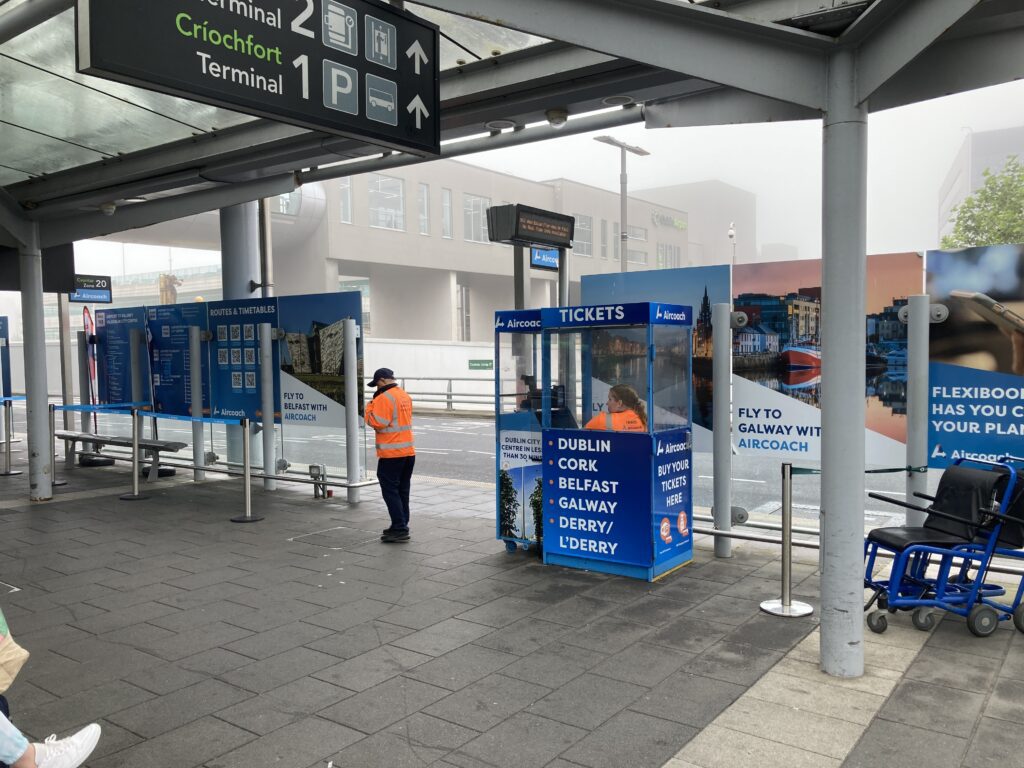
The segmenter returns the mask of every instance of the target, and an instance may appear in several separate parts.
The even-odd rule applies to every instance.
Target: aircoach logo
[[[503,319],[499,317],[499,318],[496,319],[495,327],[496,329],[500,329],[504,327],[504,323]]]
[[[689,446],[686,442],[677,443],[658,442],[656,454],[659,456],[681,452],[687,450]]]
[[[669,311],[663,310],[659,304],[656,310],[656,319],[674,320],[681,321],[686,321],[686,313],[681,311]]]
[[[524,320],[514,318],[510,318],[507,322],[502,318],[497,318],[495,325],[495,329],[519,330],[524,329],[540,329],[541,323],[540,319]]]

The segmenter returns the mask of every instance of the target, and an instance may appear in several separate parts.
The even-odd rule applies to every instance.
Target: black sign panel
[[[42,279],[44,293],[70,293],[75,288],[75,260],[73,244],[65,244],[41,249]],[[0,291],[20,291],[20,258],[17,250],[8,248],[0,248]]]
[[[439,28],[406,12],[369,0],[79,0],[77,6],[78,71],[308,128],[335,133],[420,154],[439,154]]]
[[[69,301],[83,303],[112,303],[112,285],[110,276],[86,275],[75,274],[75,291],[69,294]]]
[[[520,241],[526,241],[568,248],[572,245],[575,221],[573,217],[530,207],[522,205],[517,205],[514,238]]]
[[[492,206],[487,210],[488,231],[489,239],[494,242],[516,242],[522,244],[540,244],[568,248],[572,246],[575,221],[574,217],[518,204],[510,205]]]

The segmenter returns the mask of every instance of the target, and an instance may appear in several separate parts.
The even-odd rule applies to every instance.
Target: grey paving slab
[[[450,693],[446,689],[398,676],[321,711],[321,716],[368,734],[372,734],[427,707]]]
[[[964,768],[1003,768],[1021,760],[1024,755],[1024,732],[1018,727],[1005,721],[983,717],[972,739],[963,763]]]
[[[950,651],[930,647],[928,653],[919,655],[906,672],[906,678],[962,690],[983,693],[991,689],[994,684],[1000,668],[1000,661],[983,656],[969,654],[964,651]]]
[[[724,709],[730,705],[746,690],[744,686],[693,674],[683,670],[671,676],[636,699],[629,708],[633,710],[686,725],[702,728],[712,722]]]
[[[1024,725],[1024,682],[1008,679],[998,679],[991,691],[983,713],[985,717],[999,719]]]
[[[905,679],[897,687],[879,713],[879,718],[962,737],[970,736],[984,704],[984,695]],[[950,705],[955,700],[955,706]]]
[[[146,738],[151,738],[228,707],[251,697],[251,693],[216,680],[207,679],[194,685],[106,716],[108,720]]]
[[[267,691],[297,679],[324,669],[336,663],[336,657],[307,648],[295,648],[222,674],[222,679],[241,688],[258,693]]]
[[[305,768],[314,763],[323,763],[363,736],[357,732],[332,722],[316,717],[306,718],[251,741],[246,745],[207,762],[208,768]]]
[[[475,644],[522,656],[530,655],[546,645],[559,639],[571,631],[569,627],[532,617],[526,617],[487,634],[475,640]]]
[[[627,710],[617,715],[564,752],[563,756],[574,763],[592,768],[620,768],[627,765],[633,768],[659,768],[672,757],[699,731],[695,728],[683,726],[671,721]]]
[[[478,760],[485,765],[508,766],[521,766],[525,768],[539,768],[548,764],[562,752],[577,742],[587,734],[585,730],[521,711],[460,748],[448,758],[458,764],[466,757]]]
[[[925,765],[931,768],[959,768],[967,745],[967,739],[880,719],[876,719],[866,730],[857,744],[842,764],[843,768],[878,768],[885,765],[894,768],[920,768]]]
[[[493,674],[454,693],[424,709],[424,713],[479,731],[486,731],[550,693],[550,688],[501,675]]]
[[[813,630],[818,623],[816,618],[806,619],[782,618],[759,612],[726,635],[723,640],[784,652],[791,650]]]
[[[213,717],[206,717],[152,739],[146,740],[101,759],[89,761],[91,768],[137,768],[142,765],[148,768],[188,768],[210,764],[221,755],[237,748],[254,738],[253,734]]]
[[[530,708],[530,712],[565,723],[590,730],[596,728],[615,714],[628,706],[646,691],[640,686],[587,673],[576,678],[537,702]]]
[[[432,659],[428,658],[422,663],[406,672],[407,677],[451,690],[458,690],[491,674],[507,667],[519,664],[522,659],[518,656],[471,643],[460,647],[449,653]]]
[[[383,622],[370,621],[351,628],[341,633],[331,633],[317,641],[306,643],[307,647],[345,659],[351,658],[384,645],[412,633],[412,630]]]
[[[641,642],[628,647],[604,660],[591,669],[594,674],[651,688],[690,662],[694,655],[661,646],[652,645]]]
[[[609,654],[618,652],[649,634],[652,628],[646,625],[641,625],[622,619],[606,616],[563,634],[561,640],[565,643]]]
[[[363,691],[400,674],[418,667],[429,661],[434,657],[391,645],[385,645],[313,673],[313,677],[340,686],[356,691]]]
[[[490,627],[456,618],[451,618],[393,641],[392,645],[432,656],[440,656],[460,646],[473,641],[493,631]]]
[[[784,656],[781,652],[749,645],[734,643],[722,640],[695,657],[686,667],[689,672],[747,686],[753,685]]]
[[[562,643],[557,640],[518,657],[517,661],[503,668],[502,673],[507,676],[546,686],[559,687],[597,665],[607,658],[606,654]]]
[[[700,653],[713,645],[735,629],[734,625],[714,622],[684,615],[655,631],[648,634],[645,641],[692,653]]]

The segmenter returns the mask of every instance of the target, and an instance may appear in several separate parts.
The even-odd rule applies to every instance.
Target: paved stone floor
[[[104,735],[89,767],[250,768],[485,766],[572,768],[690,766],[955,766],[1024,765],[1024,639],[1010,628],[979,641],[950,618],[931,633],[916,632],[905,614],[894,618],[886,635],[866,635],[867,675],[838,681],[817,670],[817,618],[785,620],[759,613],[759,600],[779,595],[777,549],[739,545],[732,560],[716,561],[703,540],[695,562],[657,585],[541,565],[531,553],[508,554],[494,538],[493,488],[478,484],[414,479],[412,542],[386,546],[377,540],[387,518],[376,489],[367,489],[359,506],[336,499],[314,501],[307,485],[269,495],[253,490],[262,522],[240,526],[227,520],[241,511],[240,480],[194,484],[184,477],[144,485],[148,500],[119,501],[129,475],[122,467],[73,471],[53,502],[28,505],[26,477],[0,478],[0,580],[20,589],[0,597],[16,637],[33,655],[9,693],[16,723],[36,739],[98,720]],[[795,597],[818,605],[816,560],[795,563]]]

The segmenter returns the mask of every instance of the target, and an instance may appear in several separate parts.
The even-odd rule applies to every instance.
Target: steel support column
[[[42,265],[38,225],[30,226],[28,241],[19,248],[19,253],[24,349],[25,382],[27,407],[27,438],[29,465],[30,501],[49,500],[52,496],[52,444],[49,432],[48,391],[45,350],[42,273]]]
[[[828,74],[828,107],[824,120],[823,147],[823,190],[822,459],[823,571],[821,577],[821,667],[826,673],[841,677],[855,677],[863,674],[863,515],[865,452],[865,406],[864,401],[867,138],[867,113],[865,105],[856,103],[857,58],[854,52],[842,49],[831,56]]]
[[[223,296],[224,300],[255,298],[251,283],[260,283],[260,254],[259,207],[257,202],[252,202],[220,209],[220,222]],[[243,432],[240,426],[226,426],[227,461],[237,463],[242,461],[242,446]]]

